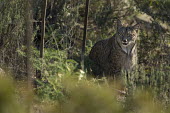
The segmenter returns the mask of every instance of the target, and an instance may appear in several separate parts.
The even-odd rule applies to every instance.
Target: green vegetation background
[[[43,77],[41,81],[36,81],[39,85],[36,89],[30,90],[23,81],[26,79],[25,50],[25,25],[24,21],[25,13],[25,4],[24,0],[0,0],[0,67],[6,71],[6,75],[13,75],[14,81],[4,78],[0,78],[0,113],[21,113],[32,112],[43,112],[84,113],[90,112],[91,113],[139,113],[159,113],[163,112],[168,113],[170,97],[170,38],[169,34],[170,18],[170,0],[110,0],[91,0],[90,3],[87,40],[86,42],[85,65],[85,72],[82,71],[80,67],[80,61],[83,30],[85,0],[48,0],[46,23],[45,48],[45,55],[43,60],[39,58],[40,29],[42,0],[33,0],[33,4],[32,8],[33,12],[33,28],[34,36],[32,48],[32,59],[34,74],[36,69],[42,69],[42,61],[43,63]],[[109,38],[116,32],[116,22],[118,18],[124,23],[132,23],[136,21],[141,23],[141,28],[139,32],[138,52],[139,62],[138,69],[132,73],[131,72],[127,78],[126,73],[122,73],[122,81],[114,82],[105,78],[100,79],[94,78],[92,69],[98,70],[93,62],[88,57],[89,52],[94,43],[102,39]],[[123,90],[125,93],[121,94]],[[147,17],[143,16],[147,14]]]

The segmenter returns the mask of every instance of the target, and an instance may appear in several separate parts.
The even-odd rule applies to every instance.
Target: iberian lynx
[[[90,59],[96,63],[100,68],[101,71],[102,69],[102,73],[101,74],[113,76],[114,75],[121,72],[121,70],[129,71],[133,69],[137,63],[137,43],[136,43],[138,35],[137,30],[139,26],[140,25],[128,26],[122,26],[121,23],[119,23],[117,28],[117,32],[113,37],[97,42],[92,48],[89,55]]]

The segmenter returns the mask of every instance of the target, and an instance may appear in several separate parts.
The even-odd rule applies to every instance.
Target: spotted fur
[[[102,40],[96,43],[92,48],[89,55],[90,59],[94,61],[100,68],[101,71],[102,69],[102,73],[99,74],[103,74],[112,76],[116,74],[121,72],[122,69],[128,71],[132,70],[135,66],[137,63],[137,46],[136,42],[137,38],[137,28],[138,28],[135,24],[135,26],[128,27],[124,27],[122,26],[117,29],[117,33],[112,37],[104,40]]]

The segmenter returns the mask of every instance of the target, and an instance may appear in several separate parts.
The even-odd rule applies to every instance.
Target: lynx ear
[[[119,30],[122,26],[122,24],[120,20],[118,18],[117,23],[117,30]]]

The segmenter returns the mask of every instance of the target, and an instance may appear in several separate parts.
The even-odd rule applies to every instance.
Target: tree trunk
[[[25,23],[26,27],[25,32],[26,50],[26,72],[28,80],[28,87],[27,91],[28,91],[27,95],[26,95],[28,100],[28,104],[26,110],[27,108],[27,113],[31,113],[31,105],[32,101],[31,103],[32,100],[29,98],[32,98],[30,93],[32,90],[32,67],[31,56],[32,52],[31,48],[32,42],[33,31],[32,16],[33,18],[32,13],[31,3],[32,1],[30,0],[26,0],[25,9]]]
[[[33,25],[31,19],[32,21],[32,15],[31,4],[31,0],[27,0],[26,7],[25,23],[26,27],[25,32],[26,48],[26,71],[28,79],[28,83],[31,84],[32,73],[32,69],[31,56],[32,51],[31,50],[32,41],[33,31]]]
[[[89,6],[89,1],[91,0],[86,0],[85,14],[84,25],[84,29],[83,38],[82,47],[81,60],[81,67],[84,72],[84,61],[85,47],[86,43],[87,29],[88,18]]]
[[[43,0],[42,11],[41,18],[42,16],[41,30],[41,37],[40,50],[40,58],[43,59],[44,55],[44,44],[45,30],[45,24],[46,20],[45,22],[46,16],[46,12],[47,4],[47,0]],[[42,69],[38,71],[37,77],[35,78],[41,79],[42,78],[43,68],[43,61],[42,64]]]

